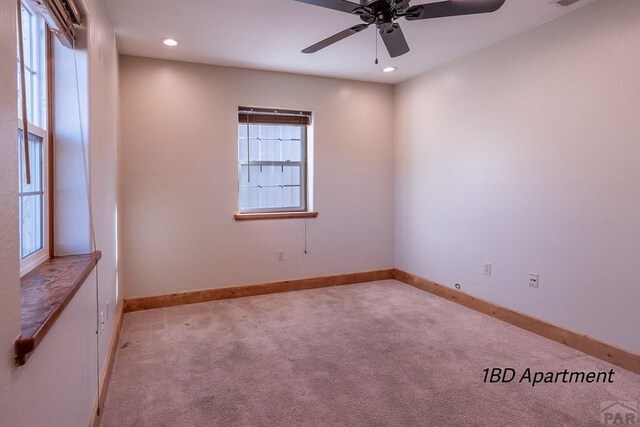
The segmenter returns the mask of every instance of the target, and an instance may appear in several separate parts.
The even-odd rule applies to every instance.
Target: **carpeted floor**
[[[372,283],[227,300],[126,314],[102,419],[102,426],[361,426],[470,426],[599,426],[601,403],[609,401],[640,401],[640,376],[396,281]],[[526,368],[536,371],[615,371],[614,384],[531,384],[517,382]],[[484,368],[515,367],[518,376],[512,383],[484,384]]]

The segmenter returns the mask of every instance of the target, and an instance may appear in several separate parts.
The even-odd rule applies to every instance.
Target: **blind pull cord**
[[[20,73],[21,95],[21,103],[23,132],[24,162],[24,168],[26,176],[26,184],[30,186],[31,182],[30,157],[29,152],[29,140],[26,91],[26,85],[24,57],[24,45],[22,19],[22,7],[21,0],[17,0],[17,24],[19,51]]]
[[[308,254],[307,239],[307,218],[305,218],[304,221],[304,253],[305,255]]]

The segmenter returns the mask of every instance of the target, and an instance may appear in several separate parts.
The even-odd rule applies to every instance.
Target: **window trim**
[[[42,163],[43,167],[42,176],[42,189],[43,194],[42,209],[43,214],[42,221],[42,248],[31,254],[25,258],[20,260],[20,277],[22,277],[50,258],[49,234],[50,232],[50,214],[49,193],[50,189],[49,184],[49,172],[50,162],[48,144],[49,146],[49,136],[47,131],[29,122],[29,134],[36,135],[42,139]],[[22,121],[18,118],[18,131],[23,131]]]
[[[256,161],[244,162],[238,159],[238,178],[237,207],[236,220],[244,215],[302,213],[309,212],[308,185],[309,185],[308,174],[308,131],[309,125],[286,125],[289,126],[298,126],[303,128],[302,137],[301,161]],[[242,166],[248,166],[249,164],[254,166],[267,165],[277,165],[300,166],[300,185],[301,189],[300,193],[300,205],[296,207],[258,208],[240,209],[240,195]],[[252,123],[255,125],[270,125],[267,123]],[[274,123],[271,125],[283,125],[278,123]],[[238,125],[244,125],[244,124],[238,121]],[[250,139],[248,134],[246,139]]]
[[[319,214],[317,211],[304,211],[300,212],[282,212],[260,213],[238,213],[234,214],[235,221],[263,220],[282,219],[298,219],[317,218]]]

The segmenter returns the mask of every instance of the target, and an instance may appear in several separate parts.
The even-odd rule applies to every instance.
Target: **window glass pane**
[[[252,209],[256,209],[260,207],[259,202],[259,187],[256,185],[245,185],[240,188],[239,197],[240,203],[239,210]]]
[[[20,242],[20,254],[21,260],[43,248],[43,237],[44,215],[43,204],[44,200],[43,139],[33,134],[29,134],[29,148],[31,181],[28,185],[26,181],[26,171],[24,167],[24,157],[23,134],[22,130],[18,130],[19,153],[19,200]]]
[[[282,156],[281,153],[282,141],[278,139],[266,138],[260,140],[260,160],[267,161],[280,161]]]
[[[285,186],[289,186],[293,185],[300,186],[301,171],[301,167],[297,166],[284,166],[282,172],[282,184]]]
[[[21,119],[22,117],[22,100],[21,79],[21,70],[20,65],[18,60],[17,63],[17,74],[16,72],[17,80],[18,102],[18,118]]]
[[[283,204],[290,206],[300,206],[300,197],[301,195],[299,186],[297,187],[284,187],[283,189],[282,196]]]
[[[250,165],[251,176],[248,175],[249,169],[246,165],[242,165],[240,176],[240,209],[279,208],[300,208],[301,193],[302,189],[300,184],[301,166],[293,166]]]
[[[33,93],[33,78],[32,80],[31,75],[27,70],[25,77],[26,96],[27,102],[27,117],[29,122],[32,123],[34,122],[34,111],[33,104],[34,106]],[[19,107],[21,110],[21,105]]]
[[[25,65],[28,69],[32,69],[32,37],[31,39],[32,29],[31,23],[32,21],[31,14],[28,9],[22,6],[22,29],[24,52]]]
[[[282,160],[287,161],[302,161],[302,140],[283,140],[282,145]]]
[[[23,40],[25,71],[25,83],[27,114],[29,122],[44,129],[46,128],[46,77],[45,66],[46,62],[45,35],[46,30],[43,18],[29,10],[29,8],[22,5]],[[21,83],[18,44],[16,52],[17,63],[18,97],[18,118],[22,118]]]
[[[247,163],[248,158],[247,154],[249,151],[251,161],[259,161],[259,153],[260,141],[256,138],[251,138],[248,142],[246,138],[241,138],[243,139],[239,139],[239,161]]]
[[[20,178],[19,189],[19,193],[25,193],[37,191],[43,191],[43,139],[40,137],[29,133],[29,153],[31,180],[30,184],[27,184],[26,179],[26,170],[24,167],[24,158],[25,154],[24,149],[24,135],[23,131],[19,129],[18,132],[18,140],[19,144],[18,148],[19,152],[19,174]]]
[[[282,188],[279,186],[264,186],[259,189],[259,199],[260,207],[269,208],[274,208],[283,207],[281,203],[282,195]]]
[[[28,196],[20,196],[20,250],[21,260],[43,248],[43,195],[30,195]]]
[[[279,210],[304,209],[304,180],[302,176],[304,156],[304,126],[282,125],[248,125],[239,122],[238,129],[239,187],[239,211],[245,211],[250,210],[275,211]]]
[[[259,135],[259,125],[255,125],[251,124],[248,127],[249,131],[248,135],[252,138],[257,138]],[[242,123],[239,123],[239,128],[238,126],[239,134],[239,138],[246,139],[247,135],[247,125]]]

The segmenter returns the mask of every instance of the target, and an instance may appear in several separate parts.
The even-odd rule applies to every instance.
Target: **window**
[[[44,129],[46,128],[47,111],[46,82],[46,27],[43,18],[34,12],[27,4],[23,3],[22,8],[22,26],[25,69],[26,96],[27,102],[27,113],[29,124]],[[17,55],[18,79],[18,117],[22,119],[20,73],[19,55]]]
[[[28,143],[25,147],[22,113],[22,85],[19,43],[17,52],[18,80],[18,107],[19,179],[19,254],[21,262],[21,275],[25,274],[48,258],[48,170],[47,99],[46,26],[42,17],[23,2],[21,10],[24,65],[28,138]],[[30,173],[30,183],[27,179],[27,167]]]
[[[238,192],[238,213],[303,212],[308,209],[307,192],[307,139],[308,127],[312,121],[310,112],[240,107],[238,127],[238,175],[239,179]]]

